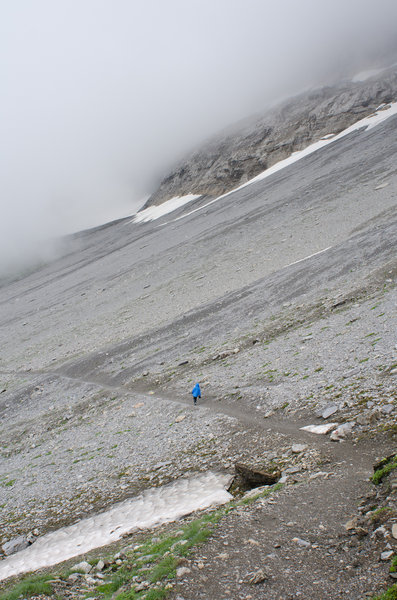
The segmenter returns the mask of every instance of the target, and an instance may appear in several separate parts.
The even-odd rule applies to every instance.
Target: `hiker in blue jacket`
[[[201,390],[199,384],[200,383],[196,383],[192,391],[194,405],[198,404],[197,403],[197,398],[201,398]]]

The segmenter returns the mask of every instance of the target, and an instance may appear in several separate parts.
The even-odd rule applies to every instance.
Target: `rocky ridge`
[[[337,134],[360,119],[369,115],[381,105],[397,100],[397,66],[362,82],[346,81],[334,87],[326,87],[304,93],[273,108],[263,115],[247,121],[216,137],[179,164],[164,178],[156,192],[151,195],[144,207],[161,204],[173,197],[186,195],[191,193],[214,197],[225,193],[249,180],[281,160],[330,134]]]

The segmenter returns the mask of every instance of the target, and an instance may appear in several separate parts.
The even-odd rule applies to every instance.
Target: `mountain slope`
[[[233,473],[235,461],[265,467],[276,464],[285,474],[285,486],[278,496],[241,506],[222,521],[205,546],[183,560],[188,569],[164,592],[191,600],[249,597],[253,599],[299,597],[329,600],[347,596],[362,598],[388,586],[389,560],[378,560],[388,543],[397,552],[392,530],[396,509],[395,489],[386,487],[384,500],[373,494],[368,480],[375,457],[396,453],[395,413],[397,272],[397,115],[370,129],[356,130],[264,179],[258,180],[210,204],[198,200],[156,220],[138,223],[128,218],[72,237],[66,255],[0,288],[0,469],[1,543],[34,530],[39,535],[105,509],[114,502],[192,474],[212,470]],[[64,598],[101,597],[96,575],[69,580],[55,567]],[[339,443],[300,429],[305,425],[329,423],[320,415],[331,406],[333,423],[348,423],[349,434]],[[343,525],[357,513],[358,495],[364,496],[364,508],[356,529],[347,532]],[[266,587],[245,582],[249,573],[267,570]],[[190,391],[197,380],[202,388],[201,403],[193,408]],[[119,542],[134,548],[144,535],[138,532]],[[379,508],[385,533],[375,532]],[[96,551],[103,558],[116,553],[113,547]],[[137,579],[144,584],[148,573],[143,566]],[[103,577],[110,578],[117,564],[113,562]]]

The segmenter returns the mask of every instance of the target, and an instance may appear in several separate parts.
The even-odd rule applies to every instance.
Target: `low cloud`
[[[16,3],[3,3],[0,13],[0,68],[2,72],[0,178],[1,209],[0,248],[0,273],[34,258],[47,259],[55,237],[135,212],[175,162],[206,138],[231,123],[260,110],[279,99],[311,86],[324,84],[353,75],[356,71],[396,59],[397,2],[382,0],[375,4],[362,0],[322,2],[307,0],[272,3],[262,0],[179,0],[139,2],[120,0],[111,3],[99,0],[22,0]]]

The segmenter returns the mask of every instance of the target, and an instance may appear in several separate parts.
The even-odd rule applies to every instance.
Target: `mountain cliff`
[[[261,115],[243,122],[215,137],[180,163],[164,178],[159,187],[148,200],[143,208],[160,204],[176,196],[183,196],[191,193],[214,197],[229,191],[297,151],[331,133],[337,134],[360,119],[369,115],[382,104],[390,102],[397,99],[397,65],[363,81],[345,81],[336,86],[309,91],[286,101]]]

